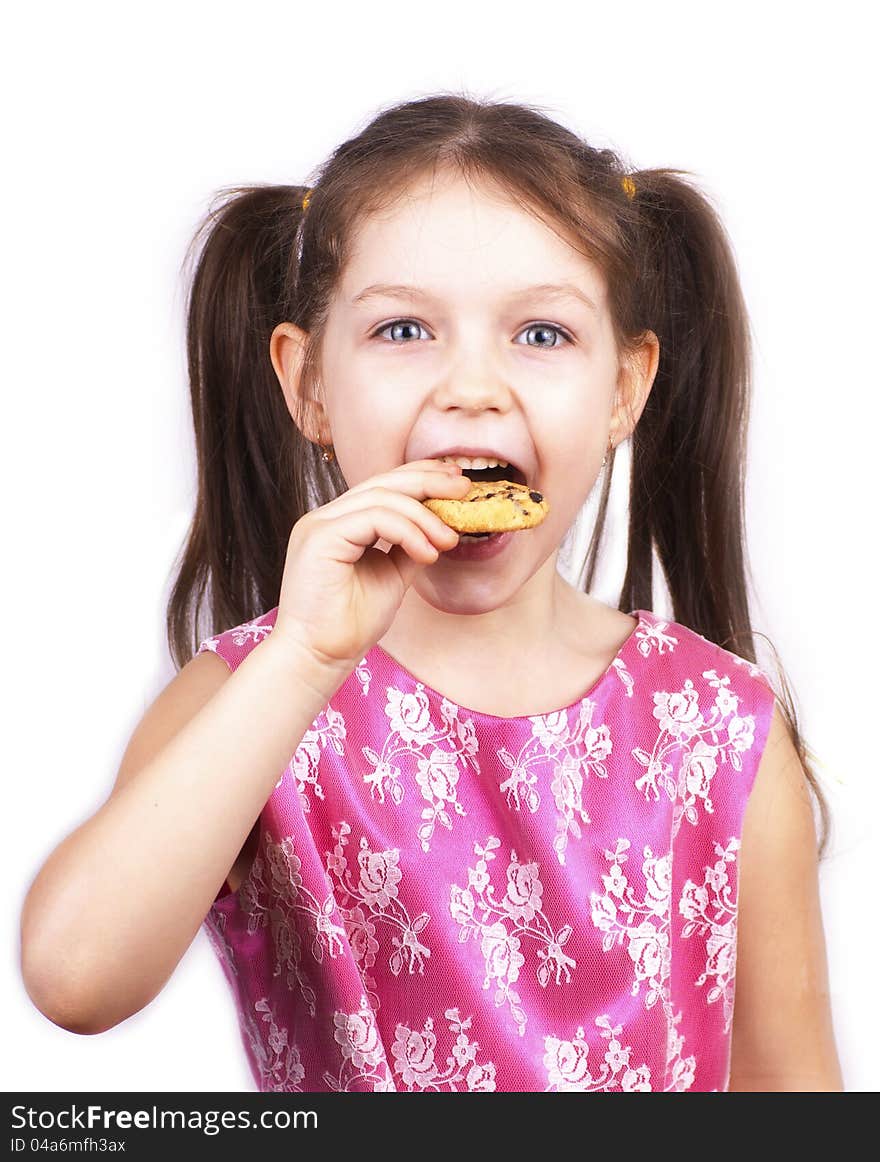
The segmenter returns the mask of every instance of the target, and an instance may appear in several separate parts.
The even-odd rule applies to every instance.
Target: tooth
[[[483,469],[496,466],[504,468],[509,467],[509,463],[503,460],[499,460],[491,457],[477,457],[473,458],[463,457],[442,456],[440,460],[448,462],[453,462],[465,469]]]

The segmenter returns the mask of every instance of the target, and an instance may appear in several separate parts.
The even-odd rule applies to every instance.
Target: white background
[[[48,853],[106,800],[131,731],[174,672],[164,640],[164,613],[172,567],[194,502],[194,454],[185,375],[181,265],[189,239],[216,188],[238,182],[304,183],[328,153],[387,105],[442,89],[539,105],[595,145],[617,147],[634,169],[666,164],[693,171],[722,212],[737,254],[756,339],[754,404],[749,453],[748,514],[756,628],[773,639],[796,693],[804,733],[817,754],[836,823],[833,847],[820,872],[835,1025],[847,1089],[877,1090],[876,922],[877,764],[874,742],[875,608],[878,251],[873,70],[865,5],[556,4],[444,4],[440,8],[214,2],[129,8],[93,4],[18,6],[5,20],[2,310],[4,363],[2,480],[7,563],[3,573],[4,767],[3,1052],[0,1083],[5,1090],[252,1090],[228,987],[201,931],[166,988],[145,1010],[104,1035],[83,1038],[54,1027],[30,1002],[18,973],[21,900]],[[617,487],[607,563],[594,594],[614,604],[623,574],[625,494]],[[629,458],[619,455],[615,481],[625,484]]]

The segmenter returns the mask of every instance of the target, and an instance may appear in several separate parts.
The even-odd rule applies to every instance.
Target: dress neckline
[[[653,616],[650,611],[639,609],[630,612],[629,616],[637,618],[637,623],[618,649],[610,663],[588,690],[566,706],[530,715],[506,716],[495,715],[465,706],[434,688],[417,677],[378,643],[374,644],[367,655],[376,654],[385,658],[391,666],[407,677],[414,686],[421,687],[427,694],[450,703],[472,718],[498,723],[513,723],[529,721],[534,718],[542,718],[565,713],[579,706],[587,700],[592,700],[613,674],[619,662],[623,660],[635,646],[637,634],[646,622],[647,618]]]

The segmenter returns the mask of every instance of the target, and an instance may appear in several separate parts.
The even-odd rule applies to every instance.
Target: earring
[[[609,455],[613,452],[614,448],[613,442],[610,437],[607,451],[602,463],[603,469],[606,465],[608,460]]]
[[[321,457],[323,461],[328,463],[334,461],[335,455],[331,444],[322,450]]]

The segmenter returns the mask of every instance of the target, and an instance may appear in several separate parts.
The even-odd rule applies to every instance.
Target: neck
[[[530,580],[501,604],[485,610],[480,609],[478,592],[472,595],[470,609],[463,603],[455,610],[448,604],[441,610],[432,605],[427,589],[424,597],[412,585],[407,591],[393,623],[379,643],[385,651],[403,663],[412,658],[476,670],[485,669],[486,658],[491,656],[493,669],[501,673],[522,672],[523,665],[545,659],[559,647],[565,648],[571,619],[568,615],[574,603],[585,596],[572,588],[557,572],[555,552]],[[446,595],[438,592],[436,600],[446,600]]]

